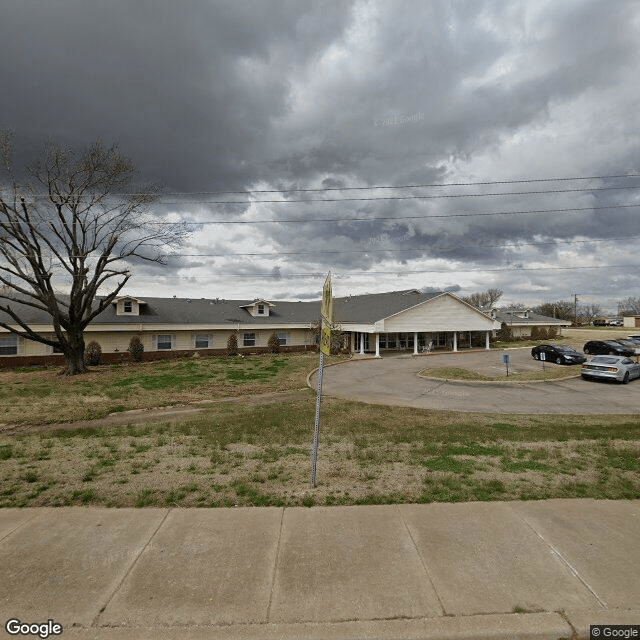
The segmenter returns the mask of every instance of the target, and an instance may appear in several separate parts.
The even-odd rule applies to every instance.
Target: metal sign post
[[[510,354],[506,353],[502,355],[502,361],[506,366],[506,374],[508,377],[509,373],[509,365],[511,361],[511,359]]]
[[[323,297],[321,311],[320,359],[318,374],[316,409],[312,448],[312,457],[311,486],[315,489],[320,426],[322,387],[324,362],[324,355],[330,355],[331,337],[331,326],[333,315],[333,306],[330,271],[325,281],[323,289]]]

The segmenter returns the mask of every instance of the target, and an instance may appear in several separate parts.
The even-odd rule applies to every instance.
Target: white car
[[[627,384],[631,379],[640,377],[640,364],[630,358],[625,356],[607,355],[597,355],[587,362],[582,364],[581,371],[582,378],[587,379],[615,380]]]

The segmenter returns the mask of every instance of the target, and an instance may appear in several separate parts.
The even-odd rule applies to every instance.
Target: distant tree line
[[[509,306],[513,309],[530,309],[537,314],[579,324],[590,324],[604,318],[604,313],[601,305],[595,303],[585,304],[576,304],[576,300],[558,300],[543,303],[536,306],[529,306],[522,303]],[[488,309],[495,305],[503,295],[503,290],[495,287],[460,298],[465,302],[480,309]],[[621,317],[628,315],[640,315],[640,297],[628,297],[617,301],[617,315]]]

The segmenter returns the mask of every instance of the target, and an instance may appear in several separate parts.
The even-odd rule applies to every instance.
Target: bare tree
[[[636,315],[640,314],[640,298],[634,297],[628,297],[618,301],[618,315],[622,317],[622,316],[627,315]]]
[[[591,324],[591,323],[602,315],[602,309],[600,305],[596,304],[590,304],[586,305],[581,305],[578,310],[578,316],[580,320],[587,324]]]
[[[546,302],[534,308],[533,311],[538,314],[559,319],[572,321],[575,319],[574,310],[574,303],[570,301],[559,300],[554,302]]]
[[[491,288],[485,291],[474,293],[468,296],[461,298],[463,301],[478,308],[489,307],[493,306],[503,295],[503,289]]]
[[[181,242],[188,230],[184,224],[163,224],[149,213],[150,205],[158,200],[159,190],[156,185],[135,186],[137,171],[132,161],[121,154],[116,146],[106,147],[99,141],[84,150],[65,149],[52,142],[46,143],[40,158],[26,167],[22,180],[17,179],[12,167],[12,140],[8,134],[0,132],[0,156],[4,178],[0,186],[0,309],[7,316],[0,321],[0,327],[24,338],[57,348],[64,355],[66,363],[64,373],[71,375],[86,372],[84,332],[88,324],[109,306],[131,277],[130,263],[137,259],[161,263],[168,248]],[[50,315],[54,335],[36,332],[25,318],[30,308]],[[57,275],[65,275],[71,282],[69,293],[61,293],[53,287]]]

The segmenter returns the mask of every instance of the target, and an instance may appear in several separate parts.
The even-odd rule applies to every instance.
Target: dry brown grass
[[[636,498],[640,496],[640,445],[635,418],[624,416],[510,416],[462,414],[376,406],[324,399],[317,488],[310,488],[310,447],[315,401],[311,390],[301,399],[258,406],[225,403],[215,406],[205,415],[177,424],[153,424],[54,432],[0,438],[0,506],[99,504],[114,506],[200,506],[347,504],[361,503],[528,499],[558,497]]]

